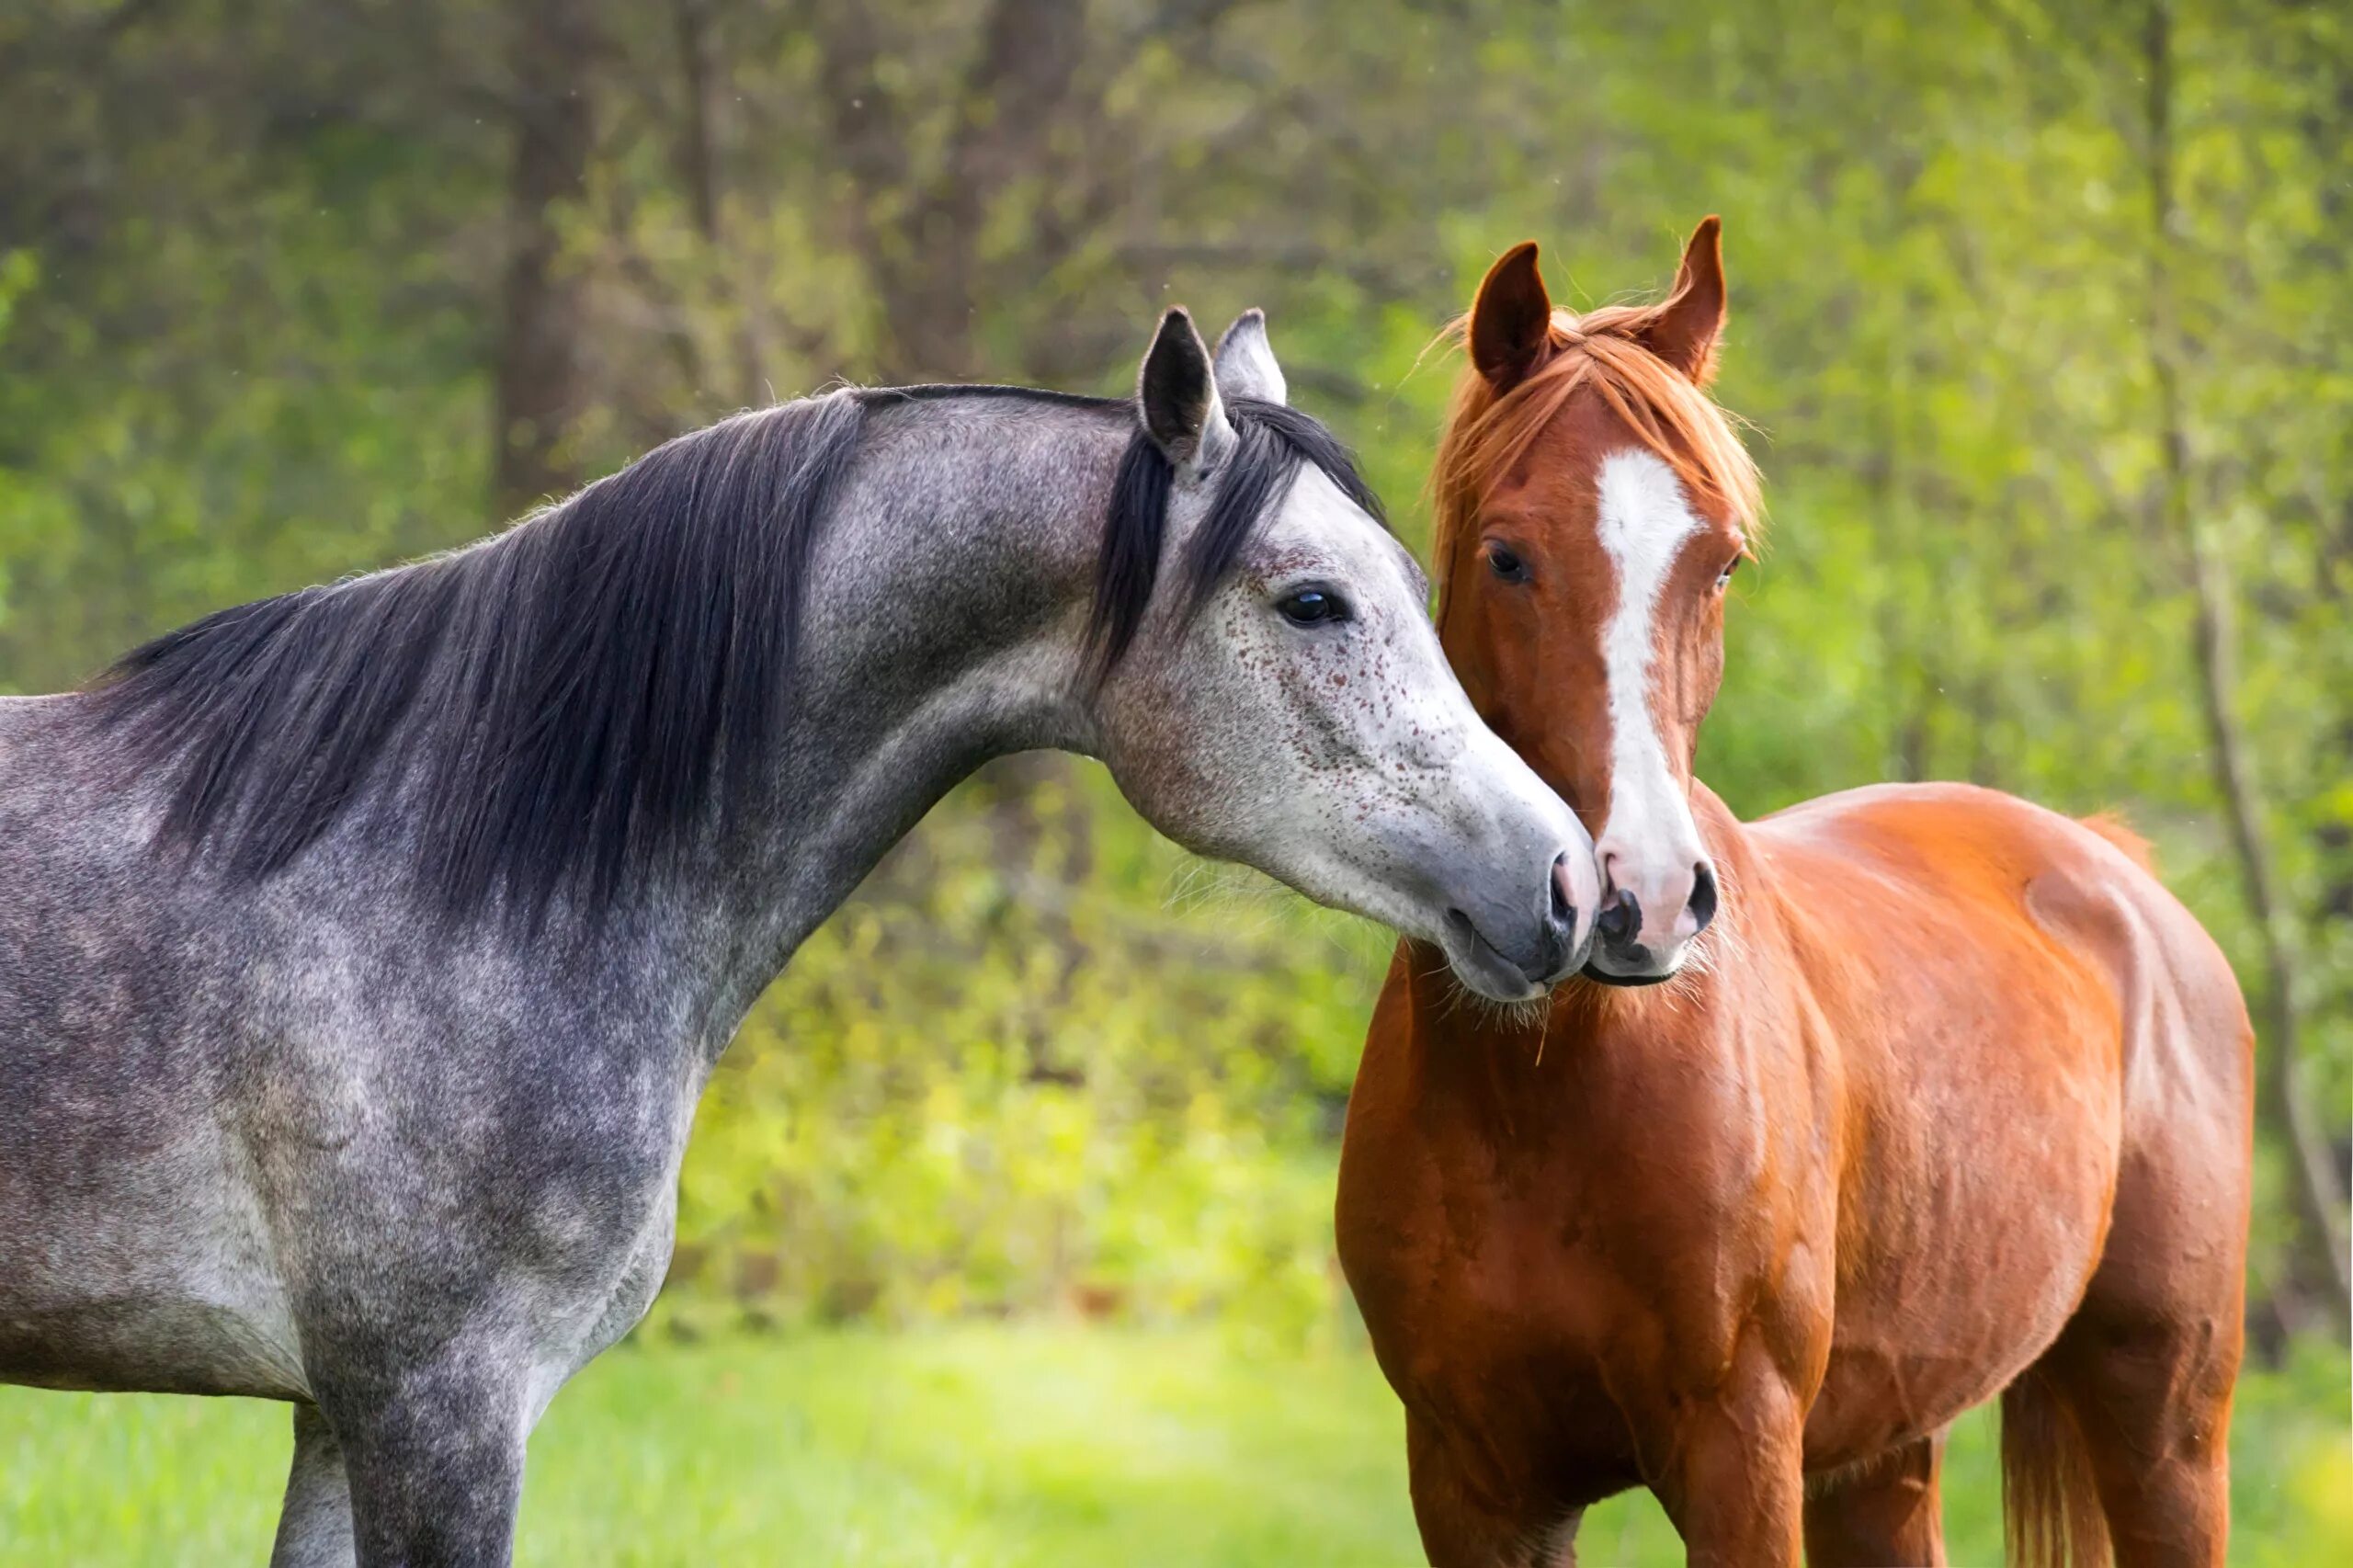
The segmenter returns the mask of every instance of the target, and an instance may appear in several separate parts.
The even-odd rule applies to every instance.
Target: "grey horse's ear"
[[[1237,437],[1227,419],[1209,353],[1188,314],[1181,306],[1167,310],[1141,369],[1138,393],[1140,412],[1146,432],[1180,472],[1197,472],[1214,467],[1230,451]]]
[[[1264,311],[1254,306],[1238,316],[1221,337],[1215,349],[1215,381],[1225,399],[1248,398],[1277,404],[1287,403],[1287,381],[1270,347]]]

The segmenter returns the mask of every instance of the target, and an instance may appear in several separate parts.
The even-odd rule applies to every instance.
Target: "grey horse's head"
[[[1287,409],[1285,380],[1256,310],[1233,323],[1212,358],[1183,311],[1169,312],[1142,368],[1138,409],[1165,498],[1159,553],[1195,570],[1143,573],[1165,585],[1107,632],[1111,653],[1089,698],[1101,754],[1130,800],[1162,832],[1199,853],[1255,865],[1315,900],[1363,915],[1441,949],[1466,986],[1498,1002],[1526,1000],[1578,969],[1586,958],[1598,894],[1590,838],[1572,812],[1476,715],[1445,660],[1427,612],[1426,580],[1413,558],[1376,519],[1372,499],[1322,427]],[[1108,558],[1097,631],[1118,599],[1117,565]]]

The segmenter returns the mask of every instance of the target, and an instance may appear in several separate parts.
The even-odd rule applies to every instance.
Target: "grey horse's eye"
[[[1347,604],[1337,594],[1326,589],[1310,588],[1297,591],[1278,601],[1276,609],[1294,625],[1305,626],[1341,621],[1349,619]]]

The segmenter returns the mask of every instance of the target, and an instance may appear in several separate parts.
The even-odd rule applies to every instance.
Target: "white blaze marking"
[[[1654,893],[1680,880],[1688,896],[1689,869],[1702,855],[1689,807],[1665,755],[1651,699],[1655,610],[1667,579],[1688,540],[1705,527],[1691,510],[1673,470],[1654,453],[1639,449],[1611,453],[1601,465],[1598,482],[1598,533],[1617,573],[1619,597],[1602,640],[1611,730],[1610,797],[1603,844],[1633,862],[1620,869],[1620,885],[1630,887],[1643,905],[1645,935],[1666,928],[1682,912],[1655,908]]]

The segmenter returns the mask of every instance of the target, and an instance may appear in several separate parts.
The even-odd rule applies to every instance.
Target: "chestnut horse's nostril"
[[[1695,880],[1688,908],[1694,921],[1693,936],[1705,930],[1716,914],[1718,906],[1717,882],[1711,866],[1705,862],[1699,862],[1694,867]]]
[[[1596,934],[1601,941],[1615,949],[1631,945],[1641,929],[1642,916],[1639,903],[1630,890],[1621,889],[1605,905],[1597,916]]]

